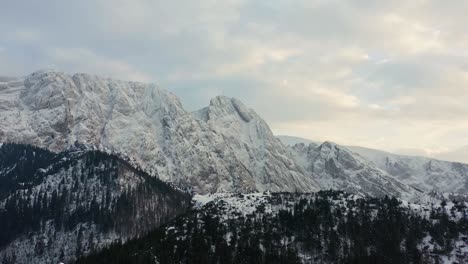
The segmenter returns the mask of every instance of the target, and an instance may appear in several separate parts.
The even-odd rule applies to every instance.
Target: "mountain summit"
[[[253,191],[315,191],[319,188],[312,178],[306,175],[296,163],[289,152],[272,133],[266,122],[236,99],[221,97],[214,98],[208,107],[192,114],[184,110],[178,98],[173,94],[152,84],[112,80],[86,74],[69,75],[58,72],[45,71],[35,73],[12,81],[6,79],[0,83],[0,142],[15,142],[39,146],[55,151],[63,151],[76,142],[100,149],[110,150],[132,158],[145,170],[165,180],[201,193],[224,191],[248,192]]]

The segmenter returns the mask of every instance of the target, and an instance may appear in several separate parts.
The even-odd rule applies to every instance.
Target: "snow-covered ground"
[[[288,194],[268,193],[263,193],[240,194],[232,193],[220,193],[201,195],[194,195],[193,201],[195,208],[201,212],[210,208],[216,208],[217,217],[222,221],[231,221],[241,216],[256,215],[260,218],[267,216],[274,216],[269,219],[274,219],[280,210],[292,210],[298,204],[301,199],[305,199],[309,204],[316,199],[317,195],[313,193],[307,194]],[[403,210],[427,220],[431,221],[431,213],[438,212],[446,214],[450,220],[455,222],[466,221],[468,217],[468,201],[463,201],[457,202],[457,209],[455,203],[450,201],[444,201],[432,198],[425,201],[420,204],[410,203],[400,199],[400,206]],[[464,234],[459,234],[458,238],[451,242],[453,248],[448,255],[439,255],[438,251],[443,250],[427,232],[426,236],[418,246],[420,250],[430,255],[435,254],[439,256],[443,263],[465,263],[456,261],[461,260],[468,260],[468,233]],[[362,196],[353,194],[340,193],[337,197],[333,198],[330,195],[329,201],[335,208],[339,208],[345,216],[350,211],[356,212],[356,201],[367,198]],[[306,264],[313,260],[313,256],[305,254],[301,254],[301,258]]]

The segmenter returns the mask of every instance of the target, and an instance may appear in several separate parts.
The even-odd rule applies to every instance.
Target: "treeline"
[[[348,199],[345,193],[333,191],[323,191],[314,195],[313,199],[305,198],[301,195],[274,194],[269,202],[285,207],[274,214],[268,213],[264,205],[258,205],[257,212],[245,216],[240,213],[225,213],[227,207],[221,203],[206,206],[201,212],[197,210],[186,216],[177,219],[165,227],[159,229],[147,236],[123,245],[119,243],[101,252],[79,260],[79,264],[107,263],[237,263],[439,263],[440,257],[451,253],[455,240],[464,235],[468,237],[468,221],[465,205],[460,203],[451,208],[452,212],[464,214],[460,221],[451,220],[444,208],[432,208],[428,219],[402,206],[396,198],[373,199]],[[421,248],[423,239],[427,236],[431,236],[437,249],[431,252],[426,248]],[[460,255],[460,259],[466,261],[468,256]]]

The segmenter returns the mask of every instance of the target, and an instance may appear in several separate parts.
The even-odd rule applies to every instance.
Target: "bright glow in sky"
[[[238,0],[216,1],[103,0],[63,1],[56,0],[28,1],[4,1],[0,9],[0,75],[24,75],[39,69],[52,67],[69,73],[86,72],[121,79],[156,82],[178,94],[188,110],[194,110],[208,104],[210,98],[219,94],[237,97],[253,108],[268,121],[274,132],[317,140],[329,140],[348,145],[358,145],[415,154],[435,154],[468,146],[468,18],[468,1],[408,0],[385,1],[375,0],[315,0],[293,1],[289,0],[251,1]]]

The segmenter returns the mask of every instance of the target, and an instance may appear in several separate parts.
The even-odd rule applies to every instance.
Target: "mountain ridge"
[[[446,156],[450,157],[453,153],[460,152],[464,154],[464,152],[468,152],[468,146],[462,147],[457,149],[453,151],[442,152],[433,156],[427,155],[421,155],[401,154],[396,151],[390,151],[369,147],[365,147],[354,145],[340,145],[352,150],[355,149],[359,149],[371,151],[381,152],[393,155],[396,155],[404,157],[426,158],[429,159],[442,161],[447,162],[468,164],[468,161],[461,161],[465,159],[451,158],[453,159],[443,158]],[[294,136],[284,135],[276,135],[276,137],[280,139],[285,145],[289,146],[293,146],[300,143],[308,144],[312,143],[316,144],[320,144],[324,142],[311,140],[311,139]]]
[[[426,182],[423,173],[415,178],[405,177],[368,157],[362,160],[362,155],[356,156],[343,147],[327,142],[320,144],[311,143],[308,153],[297,153],[296,149],[286,146],[274,135],[266,122],[257,114],[237,99],[220,96],[213,98],[208,106],[193,112],[186,111],[177,96],[157,85],[115,80],[87,74],[70,75],[52,71],[42,71],[11,81],[0,82],[0,142],[16,142],[35,145],[54,151],[61,151],[78,142],[102,150],[108,150],[133,159],[136,164],[147,172],[184,189],[190,189],[198,193],[223,192],[245,192],[266,191],[309,192],[329,188],[343,188],[353,186],[350,191],[372,195],[392,194],[401,197],[414,197],[420,183],[425,191],[447,191],[451,185],[439,190],[436,185],[442,183],[437,178],[437,171],[431,170]],[[466,178],[464,167],[455,167],[448,170],[448,176],[457,181],[459,192],[468,192],[468,183],[459,185]],[[319,147],[331,148],[332,144],[334,150],[346,154],[347,158],[343,156],[329,157]],[[308,162],[303,161],[308,156]]]
[[[348,150],[356,154],[355,158],[363,158],[371,166],[384,172],[400,181],[413,187],[414,188],[428,192],[455,193],[465,194],[468,193],[468,164],[441,160],[418,156],[400,155],[385,151],[369,148],[354,146],[343,146],[333,143],[335,145]],[[302,144],[300,143],[289,147],[294,150]],[[321,146],[315,143],[309,143],[313,147]]]
[[[212,100],[213,105],[209,106],[215,116],[224,120],[223,125],[234,127],[250,134],[241,139],[234,136],[225,129],[213,127],[211,119],[206,122],[185,111],[179,99],[173,94],[153,84],[119,81],[86,74],[69,75],[61,73],[47,71],[34,73],[16,81],[0,83],[0,108],[4,109],[0,115],[0,142],[17,142],[44,147],[54,151],[60,151],[77,142],[102,149],[107,149],[133,157],[143,169],[151,173],[156,172],[162,180],[173,182],[178,185],[202,193],[217,191],[303,191],[318,190],[316,183],[301,172],[290,154],[272,134],[267,124],[237,100],[219,97]],[[252,138],[262,136],[256,142],[264,143],[245,146]],[[230,113],[222,111],[224,106],[231,106]],[[244,121],[251,121],[258,118],[246,126]],[[270,144],[277,147],[269,148]]]

